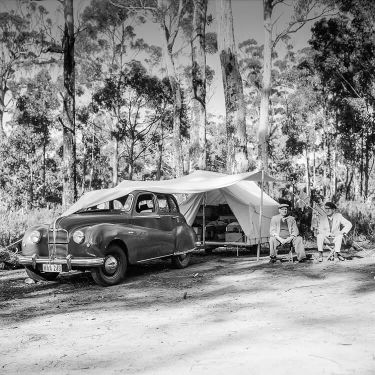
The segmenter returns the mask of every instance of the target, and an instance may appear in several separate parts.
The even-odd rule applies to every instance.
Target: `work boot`
[[[336,253],[337,258],[341,261],[345,261],[345,259],[340,253]]]
[[[270,261],[268,262],[272,264],[275,263],[277,261],[276,256],[270,256]]]
[[[322,262],[323,260],[323,252],[319,252],[318,255],[318,262]]]

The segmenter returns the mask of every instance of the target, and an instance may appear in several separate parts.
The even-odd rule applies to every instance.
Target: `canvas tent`
[[[171,180],[151,181],[124,181],[114,188],[92,191],[85,194],[62,215],[66,216],[85,208],[91,207],[123,196],[134,190],[145,190],[160,193],[189,194],[188,198],[180,204],[180,209],[189,224],[193,223],[201,204],[216,204],[227,203],[236,217],[248,239],[252,243],[256,243],[259,236],[259,223],[261,223],[262,242],[266,241],[268,236],[270,220],[277,211],[277,202],[262,191],[255,181],[260,181],[263,177],[263,181],[274,181],[274,179],[263,172],[247,173],[229,175],[206,171],[196,171],[191,174]],[[259,215],[262,211],[261,221]]]

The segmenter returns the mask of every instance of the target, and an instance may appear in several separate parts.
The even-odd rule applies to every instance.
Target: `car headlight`
[[[74,232],[73,237],[73,241],[78,244],[80,244],[84,241],[85,237],[84,233],[82,231],[78,230]]]
[[[41,238],[42,237],[41,232],[37,231],[39,230],[34,230],[30,235],[30,239],[32,243],[36,244],[40,242]]]

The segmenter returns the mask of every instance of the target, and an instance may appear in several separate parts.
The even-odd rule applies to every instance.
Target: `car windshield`
[[[104,211],[116,210],[123,211],[127,212],[131,210],[133,200],[133,196],[134,195],[130,194],[123,197],[117,198],[117,199],[106,202],[101,203],[97,205],[82,209],[83,210],[77,211],[80,213],[91,212],[95,211],[95,212],[99,211],[103,212]]]

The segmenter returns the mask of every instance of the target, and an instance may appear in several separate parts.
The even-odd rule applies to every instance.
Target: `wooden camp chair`
[[[334,260],[335,258],[335,246],[333,242],[333,241],[328,240],[324,240],[323,247],[323,249],[327,250],[331,251],[330,252],[327,258],[327,261]]]
[[[293,263],[293,251],[294,249],[292,241],[291,243],[281,244],[278,246],[277,247],[278,251],[282,250],[288,252],[288,261]]]
[[[329,240],[330,241],[326,241],[325,239],[323,246],[324,244],[324,248],[330,251],[330,252],[327,258],[327,261],[331,261],[330,260],[334,261],[337,255],[336,256],[335,246],[334,242]],[[346,241],[346,237],[344,235],[343,239],[343,243],[347,242]]]

